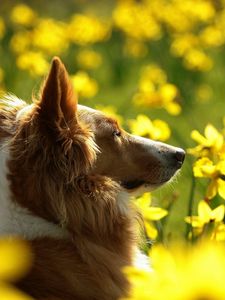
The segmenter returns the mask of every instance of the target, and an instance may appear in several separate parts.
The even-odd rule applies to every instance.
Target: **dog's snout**
[[[178,148],[175,153],[175,156],[178,162],[183,163],[183,162],[185,158],[185,151],[182,149]]]

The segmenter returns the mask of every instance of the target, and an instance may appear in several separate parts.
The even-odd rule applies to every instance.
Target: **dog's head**
[[[94,140],[99,150],[95,162],[90,170],[91,173],[104,175],[109,177],[120,183],[120,185],[130,192],[138,191],[141,187],[141,191],[150,191],[169,181],[173,176],[181,167],[185,157],[185,153],[182,149],[148,139],[129,134],[119,126],[115,120],[106,116],[100,112],[86,107],[78,105],[78,119],[89,126],[94,134]]]
[[[38,210],[38,214],[54,221],[54,205],[49,205],[49,199],[59,198],[58,205],[62,202],[63,193],[66,199],[72,199],[76,193],[75,188],[85,175],[94,178],[106,177],[111,179],[123,188],[129,191],[139,190],[142,186],[147,191],[158,187],[168,181],[181,168],[185,155],[182,149],[132,135],[123,130],[114,119],[108,117],[100,112],[78,104],[76,95],[72,87],[66,70],[59,58],[54,58],[49,74],[42,87],[39,100],[29,106],[20,101],[12,108],[2,109],[0,123],[1,128],[0,138],[10,137],[10,148],[9,173],[8,178],[11,184],[11,190],[16,200],[25,206],[30,206],[32,200],[32,211]],[[83,190],[91,188],[83,186]]]

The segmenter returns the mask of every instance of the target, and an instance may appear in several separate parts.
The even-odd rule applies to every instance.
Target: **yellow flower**
[[[199,20],[203,22],[209,22],[215,15],[215,9],[212,3],[209,2],[204,0],[199,0],[201,1],[195,1],[193,6],[191,10],[194,16]],[[193,3],[194,2],[190,3],[193,4]]]
[[[0,240],[0,255],[1,259],[0,264],[0,290],[1,300],[31,300],[31,298],[13,287],[8,282],[12,283],[16,281],[26,274],[29,269],[31,265],[32,260],[32,256],[30,250],[27,245],[24,241],[13,238],[5,238]]]
[[[33,298],[23,293],[17,289],[12,286],[10,286],[6,284],[0,282],[0,290],[1,300],[32,300]]]
[[[224,246],[217,244],[204,241],[203,243],[189,249],[188,253],[184,253],[183,257],[184,263],[184,271],[181,284],[179,291],[179,300],[207,299],[214,300],[221,300],[225,299],[225,291],[223,282],[224,270],[225,266],[224,251]]]
[[[28,6],[24,4],[19,4],[15,6],[14,6],[11,12],[11,19],[14,23],[27,26],[27,25],[31,25],[35,22],[36,18],[36,13]]]
[[[225,271],[224,246],[217,244],[213,244],[204,242],[190,247],[180,244],[174,245],[167,249],[161,245],[153,247],[150,255],[154,271],[141,270],[133,267],[127,267],[124,271],[131,283],[131,288],[129,296],[122,298],[122,300],[170,300],[198,300],[202,299],[217,300],[225,300],[225,295],[224,282]]]
[[[217,169],[216,167],[210,159],[206,157],[204,157],[199,159],[194,163],[193,169],[195,177],[204,177],[213,178],[218,177],[219,174]]]
[[[5,25],[3,20],[0,16],[0,39],[3,38],[3,37],[5,33]]]
[[[143,196],[136,199],[135,202],[137,206],[140,210],[145,220],[154,221],[159,220],[167,215],[168,213],[166,210],[159,207],[151,207],[151,194],[149,193],[145,193]]]
[[[209,124],[205,127],[204,134],[205,136],[201,135],[197,130],[193,130],[191,133],[191,138],[199,144],[199,145],[194,148],[188,149],[188,153],[194,155],[198,157],[207,156],[211,154],[213,155],[216,154],[220,153],[223,149],[224,141],[222,134],[218,132],[218,131],[213,125]]]
[[[113,12],[113,19],[115,23],[116,27],[123,31],[127,36],[133,38],[137,40],[158,40],[161,36],[161,27],[157,20],[152,13],[150,8],[145,3],[133,1],[119,1],[116,6]]]
[[[47,73],[49,66],[48,62],[46,61],[42,53],[40,52],[28,51],[18,56],[16,61],[18,68],[22,69],[23,70],[28,70],[32,76],[41,76]]]
[[[176,86],[172,84],[167,83],[162,86],[159,91],[159,94],[162,99],[163,105],[168,112],[173,115],[177,115],[181,112],[181,108],[180,105],[174,100],[177,98],[178,94],[178,90]]]
[[[86,72],[82,71],[80,71],[75,74],[76,75],[71,76],[71,79],[75,89],[79,96],[86,98],[90,98],[95,96],[97,94],[98,90],[98,86],[97,82],[93,79],[89,77],[89,76]]]
[[[168,140],[171,134],[170,128],[166,122],[157,119],[152,121],[145,115],[138,115],[136,119],[137,120],[130,120],[128,123],[132,134],[138,135],[152,139],[161,141],[165,141]]]
[[[206,55],[203,51],[198,49],[192,48],[185,54],[184,61],[184,65],[189,69],[199,71],[208,71],[212,68],[213,64],[213,62],[210,57]]]
[[[68,26],[67,31],[68,38],[73,42],[80,45],[92,44],[97,42],[106,40],[110,36],[111,32],[111,25],[109,22],[105,22],[101,21],[95,17],[90,17],[86,15],[76,14],[72,17],[72,19]]]
[[[61,53],[67,49],[69,44],[66,35],[66,26],[63,22],[58,22],[52,19],[40,19],[37,25],[33,31],[32,34],[32,44],[36,47],[42,50],[46,53],[52,55],[60,54]]]
[[[31,254],[25,242],[12,238],[3,238],[5,239],[0,239],[0,255],[1,259],[0,264],[0,279],[6,281],[15,281],[26,273],[30,266],[31,258]]]
[[[225,160],[222,160],[215,164],[209,159],[205,157],[196,161],[193,168],[194,173],[195,177],[203,177],[212,179],[207,189],[206,196],[206,197],[210,199],[216,196],[217,192],[224,200],[225,198]]]
[[[225,41],[225,36],[220,28],[219,28],[215,26],[207,26],[200,34],[200,39],[202,43],[204,46],[213,47],[217,47],[222,45]]]
[[[143,91],[145,91],[144,87],[146,82],[152,82],[152,83],[157,85],[161,85],[165,84],[167,80],[167,76],[166,74],[158,65],[154,64],[151,64],[144,67],[141,72],[140,87],[141,91],[142,89],[142,83],[143,85]]]
[[[225,241],[225,224],[221,223],[217,225],[213,232],[213,236],[212,238],[217,241]]]
[[[191,33],[188,33],[184,34],[175,36],[174,40],[172,41],[171,48],[171,53],[176,56],[183,56],[192,48],[197,46],[198,44],[198,38],[192,34]]]
[[[207,224],[211,222],[217,223],[222,222],[225,212],[225,206],[223,205],[221,205],[215,208],[216,209],[211,209],[209,205],[203,200],[199,202],[198,207],[198,216],[189,216],[185,218],[185,220],[186,222],[191,224],[193,226],[191,227],[203,228],[205,224]]]
[[[102,56],[98,53],[96,51],[90,50],[81,50],[77,55],[76,59],[77,59],[78,64],[83,68],[88,69],[95,69],[99,67],[101,65],[102,61]]]
[[[32,42],[32,35],[30,31],[18,31],[20,32],[16,32],[12,37],[10,42],[10,46],[13,51],[17,53],[22,53],[27,52]]]
[[[141,213],[144,219],[145,229],[147,234],[151,239],[155,239],[156,238],[158,234],[156,229],[153,224],[152,221],[157,221],[161,219],[167,215],[168,213],[166,210],[159,207],[151,207],[151,194],[146,192],[143,196],[138,198],[133,201],[135,205]]]
[[[159,108],[165,108],[169,113],[173,115],[177,115],[181,112],[181,108],[177,101],[178,96],[179,92],[176,86],[167,82],[167,77],[165,72],[161,68],[156,65],[147,65],[142,71],[140,80],[139,84],[139,88],[137,92],[134,96],[134,103],[137,105],[142,105],[154,107]]]

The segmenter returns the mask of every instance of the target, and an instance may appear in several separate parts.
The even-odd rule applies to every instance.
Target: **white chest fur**
[[[54,224],[47,221],[39,217],[33,215],[26,209],[17,204],[11,200],[10,195],[9,183],[7,179],[7,162],[9,155],[7,146],[2,146],[0,150],[0,236],[20,236],[26,239],[31,240],[35,238],[42,237],[46,237],[63,238],[68,235],[67,231]]]

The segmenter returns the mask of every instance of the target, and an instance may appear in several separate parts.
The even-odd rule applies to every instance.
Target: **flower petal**
[[[198,213],[200,220],[201,220],[205,223],[208,223],[210,221],[211,213],[211,209],[207,203],[203,200],[199,202],[198,207]]]
[[[192,227],[202,228],[204,224],[201,219],[197,216],[189,216],[185,217],[185,220],[187,223],[192,225]]]
[[[157,229],[156,229],[152,223],[146,222],[145,223],[145,229],[148,237],[150,237],[152,239],[156,239],[158,235]]]
[[[209,185],[206,192],[206,197],[210,199],[211,199],[216,196],[218,189],[218,180],[212,180]]]
[[[221,222],[224,218],[225,210],[225,206],[223,205],[221,205],[217,207],[211,212],[211,219],[213,219],[217,222]]]
[[[153,221],[159,220],[166,216],[169,213],[166,210],[159,207],[150,207],[149,210],[144,213],[144,217],[149,220],[155,220]]]
[[[196,130],[193,130],[191,133],[191,138],[198,143],[202,145],[203,144],[204,146],[207,142],[206,138],[202,135]]]
[[[220,196],[224,199],[225,199],[225,181],[221,179],[219,179],[217,180],[218,186],[218,192]]]

